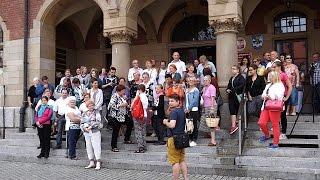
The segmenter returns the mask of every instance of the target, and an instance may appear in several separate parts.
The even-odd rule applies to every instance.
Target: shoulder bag
[[[176,149],[182,149],[190,147],[189,140],[189,135],[190,134],[186,133],[187,127],[187,122],[185,125],[185,132],[180,134],[173,134],[173,133],[172,129],[171,131],[173,135],[174,144]]]
[[[265,109],[271,111],[283,111],[284,104],[283,100],[277,100],[279,99],[272,100],[270,99],[266,101],[265,105]],[[267,95],[269,94],[269,90],[272,85],[272,83],[268,89],[267,89],[266,93]]]

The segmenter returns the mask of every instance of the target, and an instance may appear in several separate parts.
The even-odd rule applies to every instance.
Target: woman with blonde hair
[[[262,132],[264,135],[259,138],[259,142],[263,143],[267,141],[267,140],[271,138],[269,132],[268,126],[267,125],[269,121],[271,121],[273,130],[273,143],[270,143],[268,147],[272,149],[276,149],[278,148],[280,133],[280,129],[279,125],[280,121],[281,113],[283,109],[283,104],[282,102],[282,107],[278,106],[280,107],[279,109],[275,109],[274,107],[269,106],[270,102],[273,101],[272,103],[278,101],[279,102],[283,101],[285,92],[285,88],[282,82],[281,81],[280,75],[277,71],[273,71],[269,73],[270,82],[265,88],[262,94],[262,98],[264,102],[258,123],[260,127]]]

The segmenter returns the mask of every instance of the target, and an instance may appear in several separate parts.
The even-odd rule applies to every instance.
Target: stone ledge
[[[5,125],[6,128],[17,128],[19,127],[20,115],[19,110],[20,112],[20,107],[4,107]],[[31,108],[27,108],[26,113],[25,123],[25,127],[31,127],[32,112]],[[0,128],[3,127],[3,107],[0,107]]]

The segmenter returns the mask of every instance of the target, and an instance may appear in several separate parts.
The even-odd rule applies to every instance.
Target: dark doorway
[[[171,56],[173,52],[179,52],[182,62],[183,60],[186,64],[189,63],[193,63],[194,60],[199,58],[202,55],[206,55],[208,59],[216,65],[216,47],[214,46],[203,46],[201,47],[180,48],[172,48],[170,51],[170,56]]]

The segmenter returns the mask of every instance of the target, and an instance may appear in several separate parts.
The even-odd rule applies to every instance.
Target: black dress
[[[244,77],[240,74],[239,74],[235,77],[231,77],[228,84],[227,89],[231,90],[232,91],[228,94],[229,106],[230,115],[237,115],[240,103],[238,100],[237,95],[239,95],[243,93],[244,87],[246,82],[245,81]]]

